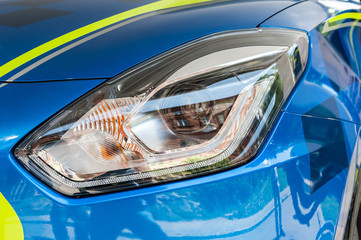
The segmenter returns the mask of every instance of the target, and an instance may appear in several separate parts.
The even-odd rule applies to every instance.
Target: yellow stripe
[[[334,23],[334,22],[346,19],[350,19],[361,20],[361,13],[344,13],[339,15],[338,15],[334,17],[329,20],[329,23]]]
[[[0,67],[0,77],[1,77],[33,59],[58,47],[76,39],[105,27],[124,20],[147,13],[159,10],[189,5],[214,1],[215,0],[162,0],[126,11],[101,20],[85,26],[75,30],[56,38],[37,47],[27,52],[8,62]]]
[[[357,74],[360,74],[360,70],[359,68],[358,61],[354,45],[353,36],[355,27],[356,27],[357,22],[354,22],[354,23],[349,32],[349,37],[353,53],[353,55],[355,59],[355,61],[354,61],[356,65],[357,69]]]
[[[20,240],[24,239],[23,230],[21,223],[16,213],[1,193],[0,194],[0,239],[5,239],[5,240],[9,239],[14,240]]]

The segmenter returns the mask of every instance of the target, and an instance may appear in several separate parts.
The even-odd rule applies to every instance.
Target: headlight
[[[29,170],[57,191],[70,195],[80,195],[111,191],[163,182],[216,171],[245,163],[253,157],[266,136],[286,99],[305,67],[308,53],[308,39],[306,34],[300,31],[273,29],[255,29],[244,31],[233,31],[216,34],[196,40],[148,61],[107,82],[61,111],[33,132],[16,150],[16,155]]]

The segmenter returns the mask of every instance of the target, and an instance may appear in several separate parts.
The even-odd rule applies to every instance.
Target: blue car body
[[[19,66],[5,65],[23,54],[72,31],[117,14],[150,5],[158,1],[73,0],[67,1],[6,0],[0,2],[0,114],[0,198],[0,239],[15,239],[20,235],[25,239],[338,239],[352,236],[357,232],[358,200],[358,171],[360,164],[361,78],[361,4],[357,1],[265,1],[210,1],[173,8],[153,10],[120,21],[121,25],[115,29],[80,43],[75,39],[38,55],[29,55]],[[211,34],[230,30],[254,28],[287,28],[305,31],[309,37],[309,53],[307,67],[287,101],[258,153],[249,163],[229,170],[198,177],[163,184],[87,197],[73,198],[54,191],[24,168],[14,155],[14,150],[18,143],[38,126],[66,106],[108,79],[148,59],[187,42]],[[5,214],[1,207],[9,204],[13,210],[12,214]],[[40,64],[35,64],[46,56],[51,56]],[[57,53],[60,47],[70,48]],[[89,37],[89,32],[81,38]]]

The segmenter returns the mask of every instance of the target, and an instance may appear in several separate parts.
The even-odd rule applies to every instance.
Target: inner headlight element
[[[17,148],[15,153],[25,167],[57,191],[71,196],[105,192],[163,182],[216,171],[245,163],[253,157],[264,140],[287,97],[305,68],[308,54],[308,39],[306,34],[301,31],[273,29],[256,29],[243,31],[232,31],[211,35],[191,42],[152,59],[108,81],[59,112],[25,139]]]

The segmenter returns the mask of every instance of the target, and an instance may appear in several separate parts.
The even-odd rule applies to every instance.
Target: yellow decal
[[[21,223],[16,213],[8,202],[0,192],[0,240],[20,240],[24,239],[23,230]]]
[[[325,23],[321,32],[323,34],[325,34],[331,31],[334,31],[341,28],[348,27],[352,27],[350,26],[356,27],[360,27],[361,25],[361,23],[358,21],[361,20],[361,13],[344,13],[342,14],[341,14],[331,18],[326,22]],[[354,20],[350,22],[345,22],[342,20],[348,20],[346,19]]]
[[[85,26],[72,31],[43,44],[27,52],[8,62],[0,67],[0,77],[1,77],[17,68],[22,65],[32,60],[41,55],[69,42],[108,26],[125,20],[131,18],[147,13],[155,11],[184,6],[201,3],[210,2],[215,0],[162,0],[152,3],[136,8],[120,13]]]
[[[344,13],[331,18],[324,24],[323,28],[321,33],[325,35],[329,32],[337,30],[341,28],[348,27],[350,27],[349,36],[350,41],[353,53],[353,58],[358,60],[358,57],[355,50],[353,38],[354,32],[355,27],[361,27],[361,23],[359,22],[361,19],[361,13],[350,12],[348,13]],[[360,68],[358,64],[358,61],[356,60],[357,74],[360,74]],[[344,20],[354,20],[349,22],[345,22]]]
[[[361,20],[361,13],[344,13],[339,15],[338,15],[334,17],[329,20],[329,23],[334,23],[334,22],[346,19],[348,19]]]

